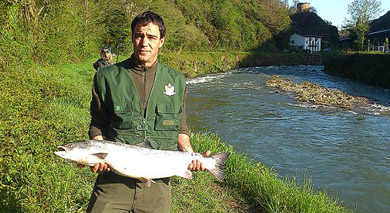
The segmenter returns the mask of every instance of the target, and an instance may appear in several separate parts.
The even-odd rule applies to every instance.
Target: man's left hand
[[[198,160],[194,160],[189,164],[188,169],[188,170],[193,171],[204,171],[206,169],[203,163],[202,163],[197,159]],[[202,155],[205,157],[206,157],[210,156],[211,152],[209,149],[208,151],[207,151]]]

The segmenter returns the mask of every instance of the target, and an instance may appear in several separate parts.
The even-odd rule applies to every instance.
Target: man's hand
[[[100,173],[109,172],[110,170],[110,169],[106,163],[102,162],[100,163],[98,163],[93,166],[91,166],[91,171],[95,173]],[[104,140],[107,138],[104,136],[98,135],[93,138],[93,140]],[[78,164],[77,167],[82,168],[85,166],[81,164]]]
[[[184,134],[179,134],[178,137],[178,148],[180,151],[189,152],[193,152],[193,149],[190,143],[190,139],[188,135]],[[203,163],[202,163],[198,160],[194,160],[189,164],[188,169],[188,170],[193,171],[200,171],[198,170],[204,171],[205,169],[205,167]],[[208,157],[211,153],[210,149],[203,154],[203,156]]]
[[[110,170],[110,169],[106,163],[102,162],[97,164],[95,164],[92,168],[91,166],[91,171],[95,173],[100,173],[109,172]]]
[[[110,169],[106,163],[102,162],[100,163],[98,163],[93,166],[91,166],[91,171],[95,173],[100,173],[109,172],[110,170]],[[86,166],[82,164],[78,164],[77,167],[82,168]]]
[[[200,171],[198,170],[204,171],[206,169],[203,163],[202,163],[198,160],[194,160],[189,164],[188,169],[188,170],[193,171]],[[211,152],[209,149],[208,151],[207,151],[202,155],[205,157],[206,157],[210,156]]]

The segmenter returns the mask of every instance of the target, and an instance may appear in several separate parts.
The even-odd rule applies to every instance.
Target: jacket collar
[[[140,64],[136,58],[132,55],[129,60],[130,69],[135,73],[140,75],[144,75],[143,74],[145,71],[147,75],[151,74],[155,74],[155,73],[157,69],[158,60],[151,66],[145,66]]]

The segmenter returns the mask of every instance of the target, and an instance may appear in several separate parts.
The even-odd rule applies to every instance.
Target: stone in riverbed
[[[368,99],[364,97],[355,97],[336,89],[331,89],[306,81],[300,84],[284,79],[277,75],[273,75],[266,83],[266,87],[275,87],[287,92],[292,92],[296,93],[296,97],[299,101],[308,102],[315,104],[327,106],[339,107],[347,109],[351,109],[355,107],[361,107],[366,105],[370,103]]]

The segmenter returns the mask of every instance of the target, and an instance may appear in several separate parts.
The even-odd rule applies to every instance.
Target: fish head
[[[88,141],[79,141],[81,142],[76,142],[67,144],[60,146],[57,147],[57,151],[54,152],[54,154],[60,157],[70,161],[77,162],[75,163],[91,166],[101,162],[104,162],[104,160],[107,155],[101,147],[95,144],[93,144]]]

